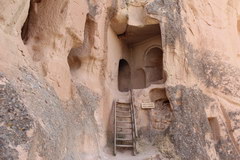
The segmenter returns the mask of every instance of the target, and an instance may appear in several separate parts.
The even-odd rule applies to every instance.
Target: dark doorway
[[[127,61],[123,59],[122,58],[119,62],[118,77],[118,87],[119,91],[124,92],[125,92],[129,91],[131,87],[130,88],[131,80],[131,73],[129,65]]]

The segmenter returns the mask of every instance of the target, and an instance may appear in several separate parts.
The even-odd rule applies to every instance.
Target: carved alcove
[[[130,89],[143,89],[148,87],[152,84],[155,84],[164,79],[163,72],[163,52],[161,48],[161,33],[159,24],[153,24],[151,25],[146,25],[142,27],[128,26],[126,31],[122,34],[118,35],[119,40],[128,48],[128,53],[121,53],[124,55],[121,57],[127,57],[131,71],[131,84]]]
[[[146,80],[147,86],[148,86],[153,83],[155,83],[163,79],[163,51],[158,47],[153,47],[146,51],[144,59],[145,66],[144,67],[146,71],[147,75]]]
[[[126,92],[130,90],[131,86],[131,74],[130,67],[127,61],[123,59],[122,58],[119,62],[118,77],[118,87],[119,91],[124,92]]]
[[[79,56],[78,55],[77,49],[75,48],[71,49],[71,50],[67,58],[68,64],[71,72],[73,72],[77,70],[81,67],[81,61]]]
[[[155,107],[150,111],[152,128],[158,130],[163,131],[168,128],[171,123],[172,119],[172,111],[169,100],[168,99],[166,95],[166,93],[165,89],[152,89],[149,93],[150,99],[153,103],[154,102]]]
[[[23,42],[25,45],[28,39],[29,25],[30,17],[30,13],[34,11],[32,11],[33,9],[32,10],[33,6],[32,8],[33,4],[33,1],[31,0],[31,1],[27,17],[21,29],[21,37],[23,41]]]

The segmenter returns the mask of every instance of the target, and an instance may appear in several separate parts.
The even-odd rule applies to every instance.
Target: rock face
[[[0,5],[0,160],[18,159],[23,160],[110,160],[114,159],[123,160],[165,159],[202,160],[235,160],[240,159],[240,48],[240,0],[103,0],[99,1],[89,0],[13,0],[5,1],[1,0]],[[113,127],[113,117],[112,104],[113,100],[129,101],[131,96],[130,89],[135,103],[137,128],[139,135],[137,147],[139,154],[134,157],[126,151],[120,151],[116,158],[112,155]],[[143,108],[141,104],[153,102],[154,107],[150,109]]]

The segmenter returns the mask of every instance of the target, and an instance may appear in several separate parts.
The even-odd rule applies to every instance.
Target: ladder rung
[[[119,134],[124,135],[122,134],[126,135],[133,134],[130,132],[117,132],[117,134]]]
[[[118,145],[120,144],[116,145],[116,147],[133,147],[133,145]]]
[[[130,121],[115,121],[118,123],[133,123]]]
[[[131,115],[125,116],[127,115],[116,115],[116,117],[125,118],[131,118]]]
[[[126,102],[115,102],[118,104],[126,104],[130,105],[130,103]]]
[[[116,112],[126,113],[130,113],[130,110],[126,111],[127,110],[123,111],[125,110],[116,110]]]
[[[130,126],[117,126],[117,128],[126,129],[132,129],[132,127]]]
[[[118,107],[123,108],[130,109],[130,106],[124,106],[118,105],[120,106],[115,106]]]
[[[132,141],[132,139],[130,138],[116,138],[117,141]]]
[[[128,112],[132,111],[128,108],[120,107],[115,109],[117,110],[115,111],[123,111],[127,112],[128,110]]]

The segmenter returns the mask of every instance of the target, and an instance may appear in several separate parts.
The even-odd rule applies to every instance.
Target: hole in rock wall
[[[127,45],[128,44],[130,48],[131,47],[135,44],[137,44],[145,41],[152,38],[153,37],[158,36],[158,38],[161,38],[161,33],[159,24],[153,24],[149,25],[146,25],[141,27],[131,26],[127,26],[127,30],[122,34],[118,35],[118,37],[124,41]]]
[[[21,30],[21,37],[25,45],[28,39],[28,29],[29,17],[29,13],[28,16],[25,22],[24,23],[24,24]]]
[[[34,1],[32,0],[30,2],[30,7],[29,8],[27,17],[22,27],[21,32],[21,37],[24,43],[25,45],[27,41],[29,37],[28,38],[29,24],[30,18],[30,14],[32,10]]]
[[[131,74],[130,67],[127,61],[123,59],[122,58],[119,62],[118,78],[118,87],[119,91],[124,92],[126,92],[130,90],[131,78]]]
[[[163,131],[167,129],[171,123],[172,121],[172,113],[169,101],[168,99],[159,99],[154,102],[155,104],[155,108],[151,110],[151,123],[153,128],[159,130]]]
[[[163,53],[161,49],[157,47],[153,47],[155,48],[152,48],[148,51],[147,52],[145,58],[145,65],[146,73],[148,74],[147,79],[147,84],[150,84],[159,80],[162,80],[163,78]]]
[[[75,48],[71,49],[71,50],[67,58],[67,59],[70,69],[71,72],[75,71],[81,67],[81,61],[78,55],[78,50]]]
[[[21,37],[24,43],[25,44],[26,44],[29,38],[29,29],[30,23],[34,23],[35,20],[37,20],[32,17],[36,17],[37,9],[37,4],[42,2],[42,0],[30,0],[30,4],[27,17],[21,29]]]
[[[166,93],[165,89],[152,89],[149,93],[150,99],[153,103],[154,101],[155,108],[151,110],[151,123],[153,128],[159,130],[163,131],[163,130],[167,129],[170,124],[172,120],[172,111],[169,100],[168,99],[166,95]]]
[[[214,141],[219,141],[220,139],[220,130],[218,121],[216,117],[209,117],[208,119],[211,129],[212,137]]]
[[[161,33],[159,24],[154,24],[150,25],[146,25],[142,27],[131,26],[129,25],[124,33],[117,35],[122,44],[123,50],[122,56],[128,60],[131,72],[130,85],[128,85],[129,89],[144,89],[152,84],[161,83],[164,78],[163,73],[163,52],[161,48]],[[122,90],[119,85],[119,90]]]

